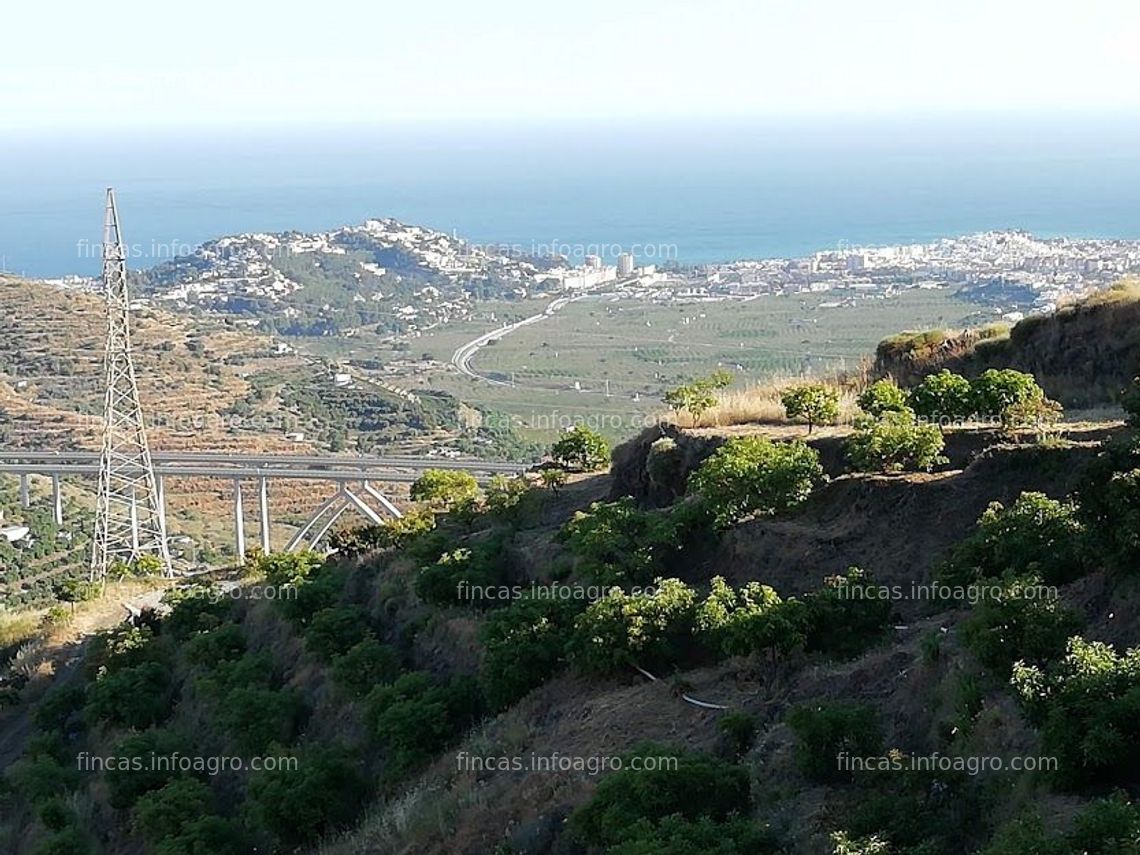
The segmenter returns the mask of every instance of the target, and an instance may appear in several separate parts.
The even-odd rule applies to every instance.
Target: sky
[[[177,5],[131,0],[106,3],[9,3],[4,11],[4,44],[0,59],[0,130],[149,126],[158,127],[483,120],[534,121],[573,118],[666,119],[974,111],[1140,111],[1140,4],[1133,0],[729,0],[578,0],[574,2],[329,0],[319,2],[204,0]]]

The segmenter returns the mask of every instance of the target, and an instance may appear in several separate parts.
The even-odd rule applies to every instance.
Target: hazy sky
[[[0,129],[122,124],[153,125],[466,119],[475,118],[770,116],[776,114],[933,110],[1074,109],[1140,111],[1140,4],[1133,0],[579,0],[563,3],[518,0],[386,2],[197,0],[193,3],[157,4],[150,0],[61,4],[41,1],[5,3],[0,61]]]

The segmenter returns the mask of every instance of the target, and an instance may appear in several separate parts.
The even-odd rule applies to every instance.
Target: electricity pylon
[[[162,574],[172,576],[173,572],[166,535],[165,512],[147,441],[144,421],[132,359],[125,255],[113,189],[108,188],[103,243],[102,277],[108,313],[108,327],[105,351],[105,393],[103,435],[90,577],[92,582],[103,583],[111,566],[119,562],[130,564],[145,555],[153,555],[161,564]]]

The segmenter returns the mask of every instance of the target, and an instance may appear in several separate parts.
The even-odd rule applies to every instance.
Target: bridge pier
[[[268,510],[268,478],[262,477],[259,482],[259,514],[261,541],[261,549],[264,554],[269,554],[271,550],[270,537],[270,520]]]
[[[234,479],[234,489],[235,542],[235,552],[239,561],[244,561],[245,557],[245,541],[243,500],[240,480]]]
[[[53,520],[57,526],[63,525],[62,497],[61,490],[61,479],[59,473],[53,473],[51,476],[52,483],[53,505]]]
[[[30,506],[30,499],[29,474],[20,474],[19,496],[21,507],[27,510]]]

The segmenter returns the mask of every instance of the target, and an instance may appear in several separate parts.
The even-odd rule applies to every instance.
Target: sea
[[[753,120],[570,120],[537,124],[502,122],[298,126],[85,129],[6,132],[0,136],[0,270],[41,278],[97,274],[105,187],[114,186],[131,265],[140,269],[192,250],[204,240],[244,232],[319,231],[383,216],[438,229],[478,243],[538,254],[615,256],[628,250],[642,263],[690,263],[801,256],[833,248],[911,243],[994,229],[1023,229],[1038,235],[1140,239],[1140,116],[1089,114],[932,115],[871,115]]]

